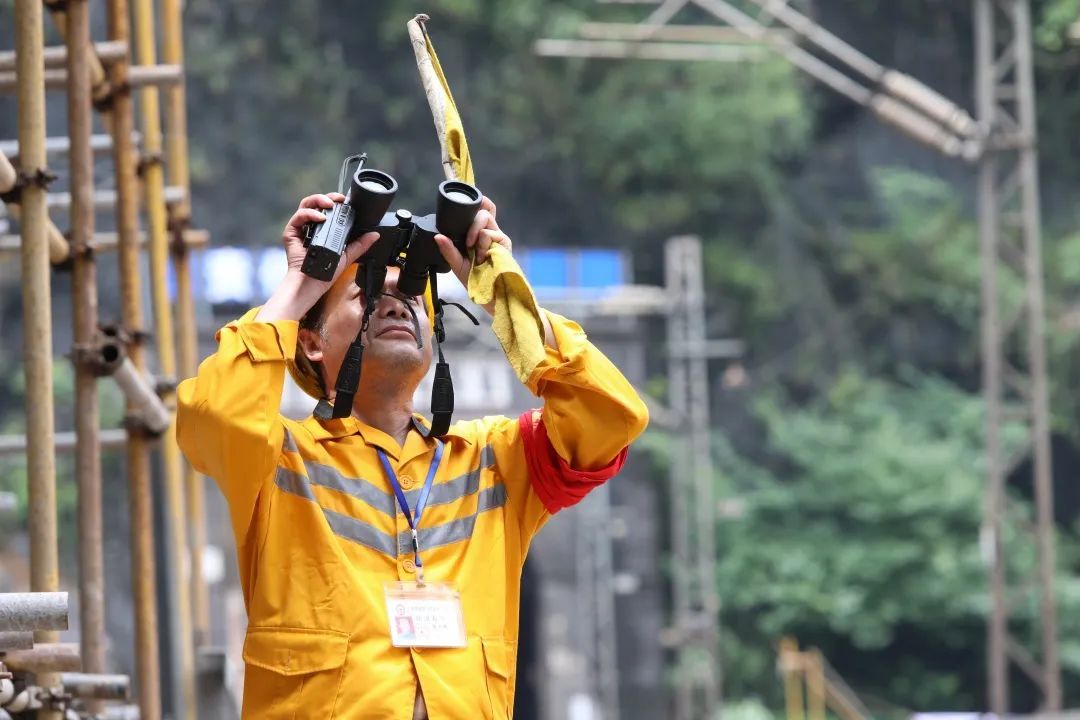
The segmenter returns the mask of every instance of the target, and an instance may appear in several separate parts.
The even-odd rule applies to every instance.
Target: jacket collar
[[[317,442],[330,442],[354,435],[360,436],[364,443],[377,447],[396,459],[402,458],[403,450],[392,437],[382,431],[351,416],[346,418],[322,420],[310,415],[303,424]],[[431,424],[423,416],[414,413],[412,417],[413,429],[420,435],[417,439],[426,446],[432,446],[433,440],[425,436]],[[448,440],[452,438],[468,444],[472,443],[472,439],[462,432],[458,424],[453,424],[443,439]],[[414,441],[411,432],[405,446],[411,447]]]

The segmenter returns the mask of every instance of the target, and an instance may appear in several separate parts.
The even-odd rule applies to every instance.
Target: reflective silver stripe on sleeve
[[[275,482],[279,488],[285,492],[302,497],[308,500],[315,502],[315,498],[308,479],[302,475],[286,468],[278,466],[276,474]]]
[[[283,450],[291,452],[298,453],[299,450],[294,439],[287,428],[284,428]]]

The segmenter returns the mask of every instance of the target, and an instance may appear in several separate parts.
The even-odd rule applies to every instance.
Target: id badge
[[[388,582],[384,588],[391,641],[394,647],[462,648],[467,646],[460,593],[450,584],[434,582]]]

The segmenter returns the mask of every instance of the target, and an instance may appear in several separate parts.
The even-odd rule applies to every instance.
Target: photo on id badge
[[[404,605],[400,604],[396,607],[395,627],[397,640],[401,642],[415,642],[417,638],[413,621]]]

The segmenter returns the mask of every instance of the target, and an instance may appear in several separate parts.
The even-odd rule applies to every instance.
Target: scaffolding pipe
[[[166,154],[169,185],[183,188],[185,194],[180,202],[170,204],[170,224],[174,239],[171,246],[177,287],[179,372],[183,378],[195,375],[198,358],[198,342],[191,277],[189,243],[176,241],[176,236],[190,232],[190,178],[188,158],[185,86],[182,82],[166,88]],[[188,526],[190,530],[190,545],[193,624],[196,645],[203,645],[209,634],[209,599],[202,567],[203,548],[205,544],[205,531],[203,479],[189,464],[185,463],[184,486],[187,492]],[[184,65],[182,7],[180,0],[163,0],[163,61],[168,64]]]
[[[46,137],[46,155],[69,153],[70,143],[68,136]],[[103,154],[112,152],[112,137],[107,134],[96,134],[91,136],[91,149],[96,154]],[[6,155],[13,160],[18,156],[19,148],[17,140],[1,140],[0,145],[0,152]],[[137,144],[141,143],[141,139],[136,132],[132,140]]]
[[[40,0],[17,0],[15,6],[18,104],[18,135],[22,152],[20,160],[21,176],[28,181],[20,191],[22,252],[23,354],[26,394],[28,450],[27,454],[28,500],[28,517],[30,540],[31,591],[53,592],[59,589],[55,458],[53,454],[53,406],[50,268],[48,245],[48,221],[44,182],[47,174],[44,144],[46,135],[43,72],[43,19]],[[57,636],[53,630],[47,630],[36,635],[41,642],[54,642]],[[42,720],[59,720],[59,712],[42,712]],[[55,678],[47,673],[41,680],[46,685],[55,684]]]
[[[93,204],[96,209],[110,209],[117,203],[117,191],[110,189],[104,189],[93,192]],[[62,192],[46,194],[47,202],[50,209],[67,210],[71,204],[70,193]],[[165,201],[170,203],[183,201],[185,194],[182,188],[173,187],[165,188]]]
[[[169,204],[174,274],[176,278],[176,292],[179,374],[183,378],[195,376],[198,359],[198,340],[191,280],[190,244],[182,241],[191,226],[189,157],[187,140],[186,91],[183,81],[165,89],[165,134],[167,182],[172,186],[181,188],[184,192],[181,201]],[[191,569],[192,619],[195,646],[201,646],[209,637],[209,598],[204,576],[202,563],[205,534],[203,479],[188,463],[184,462],[184,487],[186,491]],[[178,0],[162,0],[163,32],[163,63],[184,67],[182,2]]]
[[[4,665],[11,670],[36,674],[37,683],[43,687],[54,687],[60,684],[59,673],[68,672],[78,672],[82,670],[78,644],[73,643],[45,643],[36,645],[32,649],[15,651],[6,653],[3,659]]]
[[[130,358],[125,358],[112,375],[126,400],[129,414],[137,418],[146,431],[156,436],[164,433],[169,429],[172,419],[172,413],[159,396],[154,386],[144,373],[137,368]]]
[[[95,232],[90,245],[91,250],[95,253],[118,250],[119,238],[116,233],[108,232]],[[204,230],[186,230],[181,235],[181,242],[188,250],[204,248],[209,245],[209,233]],[[0,254],[18,252],[21,245],[18,235],[0,235]],[[140,247],[148,244],[148,239],[145,233],[139,233],[138,240]],[[179,293],[180,280],[178,277],[178,301],[181,297]],[[176,241],[174,236],[173,242],[175,246]],[[190,277],[186,281],[190,284]]]
[[[68,593],[43,591],[26,593],[0,593],[0,631],[53,631],[66,630],[68,626]]]
[[[104,103],[111,97],[113,87],[102,63],[96,53],[91,53],[87,58],[91,75],[92,96],[96,103]],[[49,12],[53,22],[61,37],[66,40],[67,24],[65,4],[60,2],[46,2],[45,5]],[[127,44],[125,40],[122,44],[116,45],[125,49],[116,60],[126,59],[127,49]],[[106,130],[111,132],[110,118],[106,115],[104,119]]]
[[[24,455],[27,447],[26,436],[21,434],[13,435],[0,435],[0,457]],[[127,431],[123,429],[109,429],[100,431],[99,436],[99,441],[103,450],[112,450],[125,448],[127,441]],[[76,444],[76,436],[74,432],[57,432],[55,436],[55,452],[60,453],[74,452]]]
[[[48,254],[50,262],[57,263],[65,261],[69,256],[69,248],[67,242],[61,233],[46,215],[45,219],[48,244]],[[19,177],[18,173],[4,152],[0,152],[0,195],[10,192],[16,187]],[[23,212],[21,203],[10,199],[5,202],[10,215],[17,220],[21,220]]]
[[[29,649],[33,647],[33,631],[0,631],[0,653],[12,650],[18,650]]]
[[[101,456],[99,441],[99,407],[96,371],[80,349],[92,347],[97,339],[98,310],[97,271],[91,245],[94,230],[92,124],[91,74],[88,59],[92,51],[88,0],[74,0],[67,4],[66,52],[57,54],[67,63],[68,89],[68,127],[70,142],[70,164],[73,332],[75,367],[75,417],[76,433],[75,472],[78,491],[78,519],[77,523],[79,571],[80,648],[84,667],[89,674],[105,672],[105,626]],[[89,709],[92,713],[100,710],[100,703],[93,703]],[[123,52],[127,49],[121,44],[111,43]]]
[[[130,67],[129,82],[129,87],[148,87],[165,86],[182,81],[183,71],[181,67],[166,65],[146,65]],[[62,90],[67,88],[67,71],[63,69],[51,69],[42,71],[46,90]],[[9,72],[0,72],[0,93],[8,93],[13,91],[16,86],[15,73]]]
[[[43,49],[44,68],[60,68],[68,65],[68,46],[48,46]],[[100,42],[93,44],[91,48],[97,55],[99,59],[105,62],[113,61],[123,56],[126,52],[126,46],[122,44],[113,42]],[[12,51],[2,51],[0,55],[0,71],[14,71],[16,62],[16,53]],[[66,22],[71,22],[69,17]]]
[[[70,672],[60,675],[60,683],[64,694],[83,699],[110,700],[128,700],[129,680],[126,675]]]
[[[197,703],[190,586],[186,574],[188,567],[188,547],[184,489],[182,485],[182,459],[173,426],[169,427],[161,447],[165,504],[168,515],[166,551],[171,617],[175,626],[172,641],[177,668],[178,695],[175,711],[177,716],[197,720]],[[144,156],[142,177],[147,208],[150,243],[150,277],[156,347],[159,367],[162,374],[171,378],[176,377],[176,355],[173,319],[168,287],[169,244],[162,136],[160,99],[157,87],[146,87],[139,94]],[[139,64],[155,67],[158,63],[155,33],[154,0],[134,0],[135,37],[134,48]],[[162,394],[162,401],[171,409],[175,407],[175,389],[169,386]]]
[[[153,520],[151,497],[149,447],[146,439],[134,430],[129,433],[128,456],[129,497],[132,549],[133,598],[135,606],[137,687],[140,716],[145,720],[161,720],[158,648],[158,627],[154,581],[155,567],[152,530]],[[145,364],[141,343],[143,324],[139,270],[137,160],[131,140],[133,129],[133,113],[129,93],[119,93],[113,96],[112,111],[113,158],[117,182],[116,226],[120,241],[119,258],[120,262],[122,315],[125,328],[133,341],[128,348],[129,357],[137,369],[143,371]],[[130,35],[127,0],[108,0],[108,39],[127,43]],[[110,84],[115,87],[127,87],[128,61],[126,57],[110,65]]]

